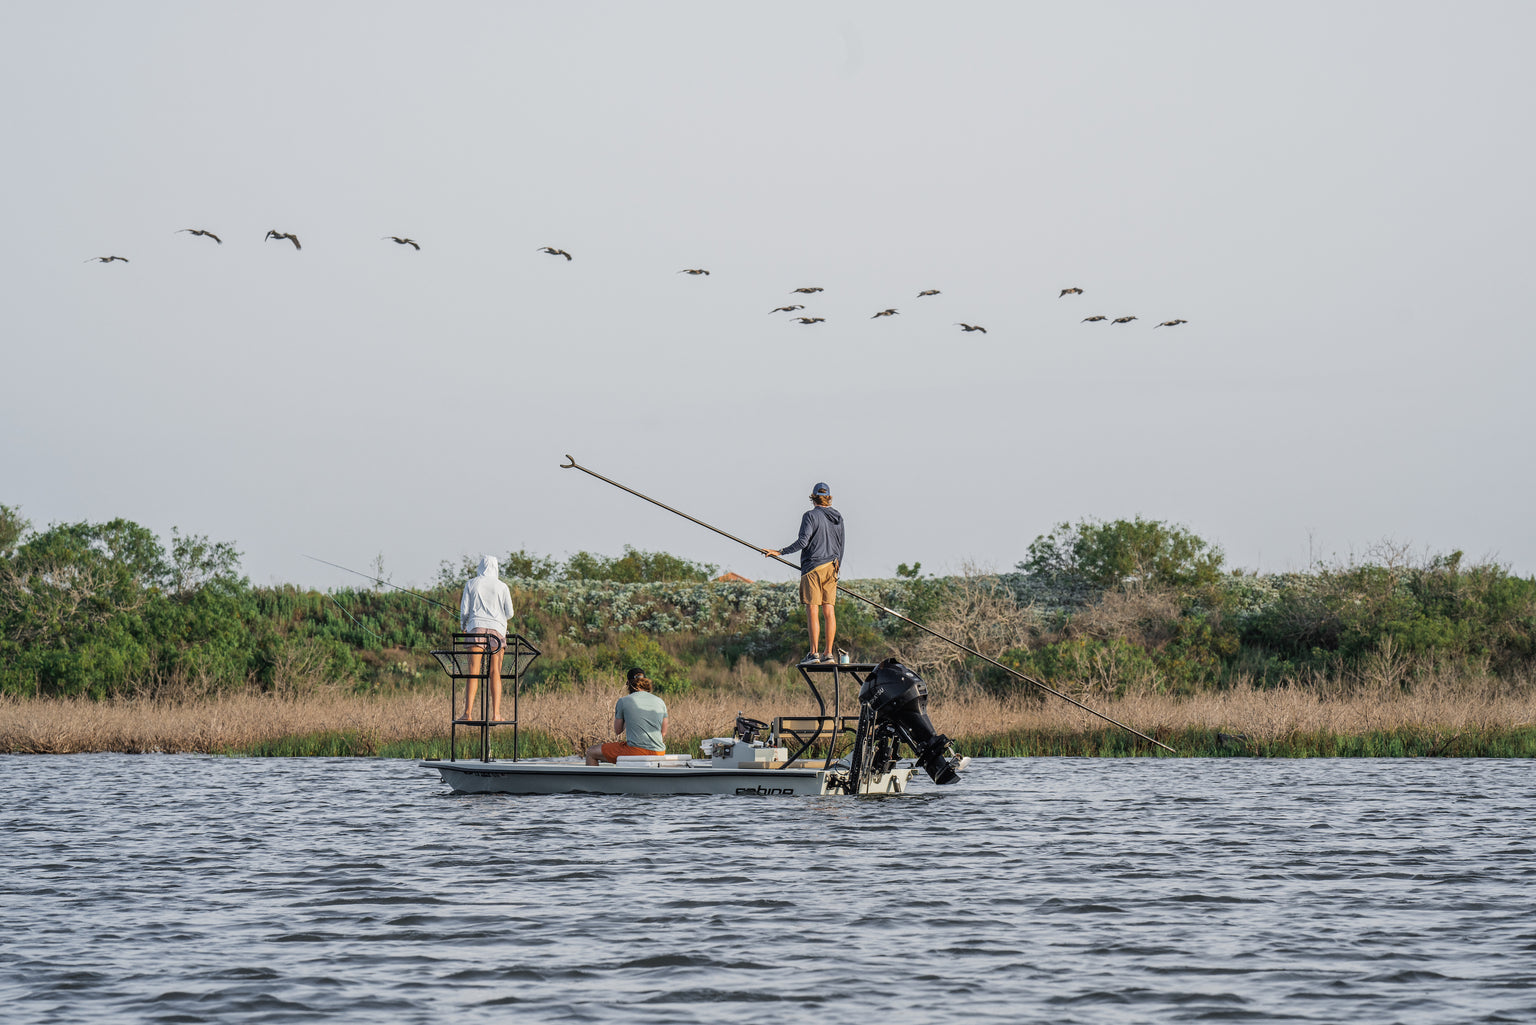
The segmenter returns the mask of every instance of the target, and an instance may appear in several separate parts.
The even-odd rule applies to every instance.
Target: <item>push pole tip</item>
[[[559,465],[562,468],[575,468],[577,465],[573,457],[569,454],[565,454],[565,458],[570,461]]]

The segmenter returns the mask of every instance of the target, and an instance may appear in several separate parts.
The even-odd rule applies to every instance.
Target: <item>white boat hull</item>
[[[755,769],[726,769],[693,764],[671,766],[587,765],[568,762],[544,761],[431,761],[421,762],[423,767],[435,769],[456,792],[540,795],[572,793],[623,794],[768,796],[777,797],[815,796],[824,794],[838,772],[809,768]],[[859,789],[862,794],[904,794],[914,768],[897,768],[891,773],[875,776]]]

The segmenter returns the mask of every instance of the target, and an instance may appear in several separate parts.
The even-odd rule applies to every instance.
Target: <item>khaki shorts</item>
[[[800,583],[800,596],[803,605],[833,605],[836,598],[837,563],[834,561],[822,564],[802,575]]]

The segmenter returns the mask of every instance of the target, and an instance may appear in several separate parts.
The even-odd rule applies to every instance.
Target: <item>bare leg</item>
[[[477,646],[468,656],[468,674],[466,700],[465,709],[461,718],[467,720],[473,717],[473,709],[479,686],[479,677],[482,655],[479,653],[481,649]]]
[[[818,606],[812,605],[806,605],[810,642],[810,650],[813,654],[818,651],[820,631],[820,625],[818,615]]]
[[[490,678],[492,705],[491,720],[496,721],[501,720],[500,705],[502,694],[502,684],[501,673],[504,649],[499,649],[490,655]]]
[[[596,766],[600,764],[601,758],[601,744],[594,744],[587,749],[585,753],[585,763],[589,766]]]
[[[820,607],[825,620],[826,644],[824,653],[831,657],[834,648],[836,629],[835,604],[825,604]]]

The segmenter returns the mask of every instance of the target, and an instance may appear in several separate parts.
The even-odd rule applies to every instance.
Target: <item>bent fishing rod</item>
[[[304,557],[321,563],[371,580],[375,582],[415,596],[452,613],[457,614],[456,610],[445,604],[429,597],[404,587],[395,584],[373,574],[369,574],[354,570],[326,560],[305,554]]]
[[[865,603],[934,637],[966,652],[1047,693],[1057,697],[1170,753],[1178,754],[1173,748],[1084,704],[1038,680],[1000,662],[963,643],[945,635],[839,583],[835,586],[839,592]],[[566,454],[567,463],[560,464],[561,468],[574,468],[745,546],[798,572],[799,566],[779,555],[769,555],[767,550],[607,477],[577,463],[570,454]]]

